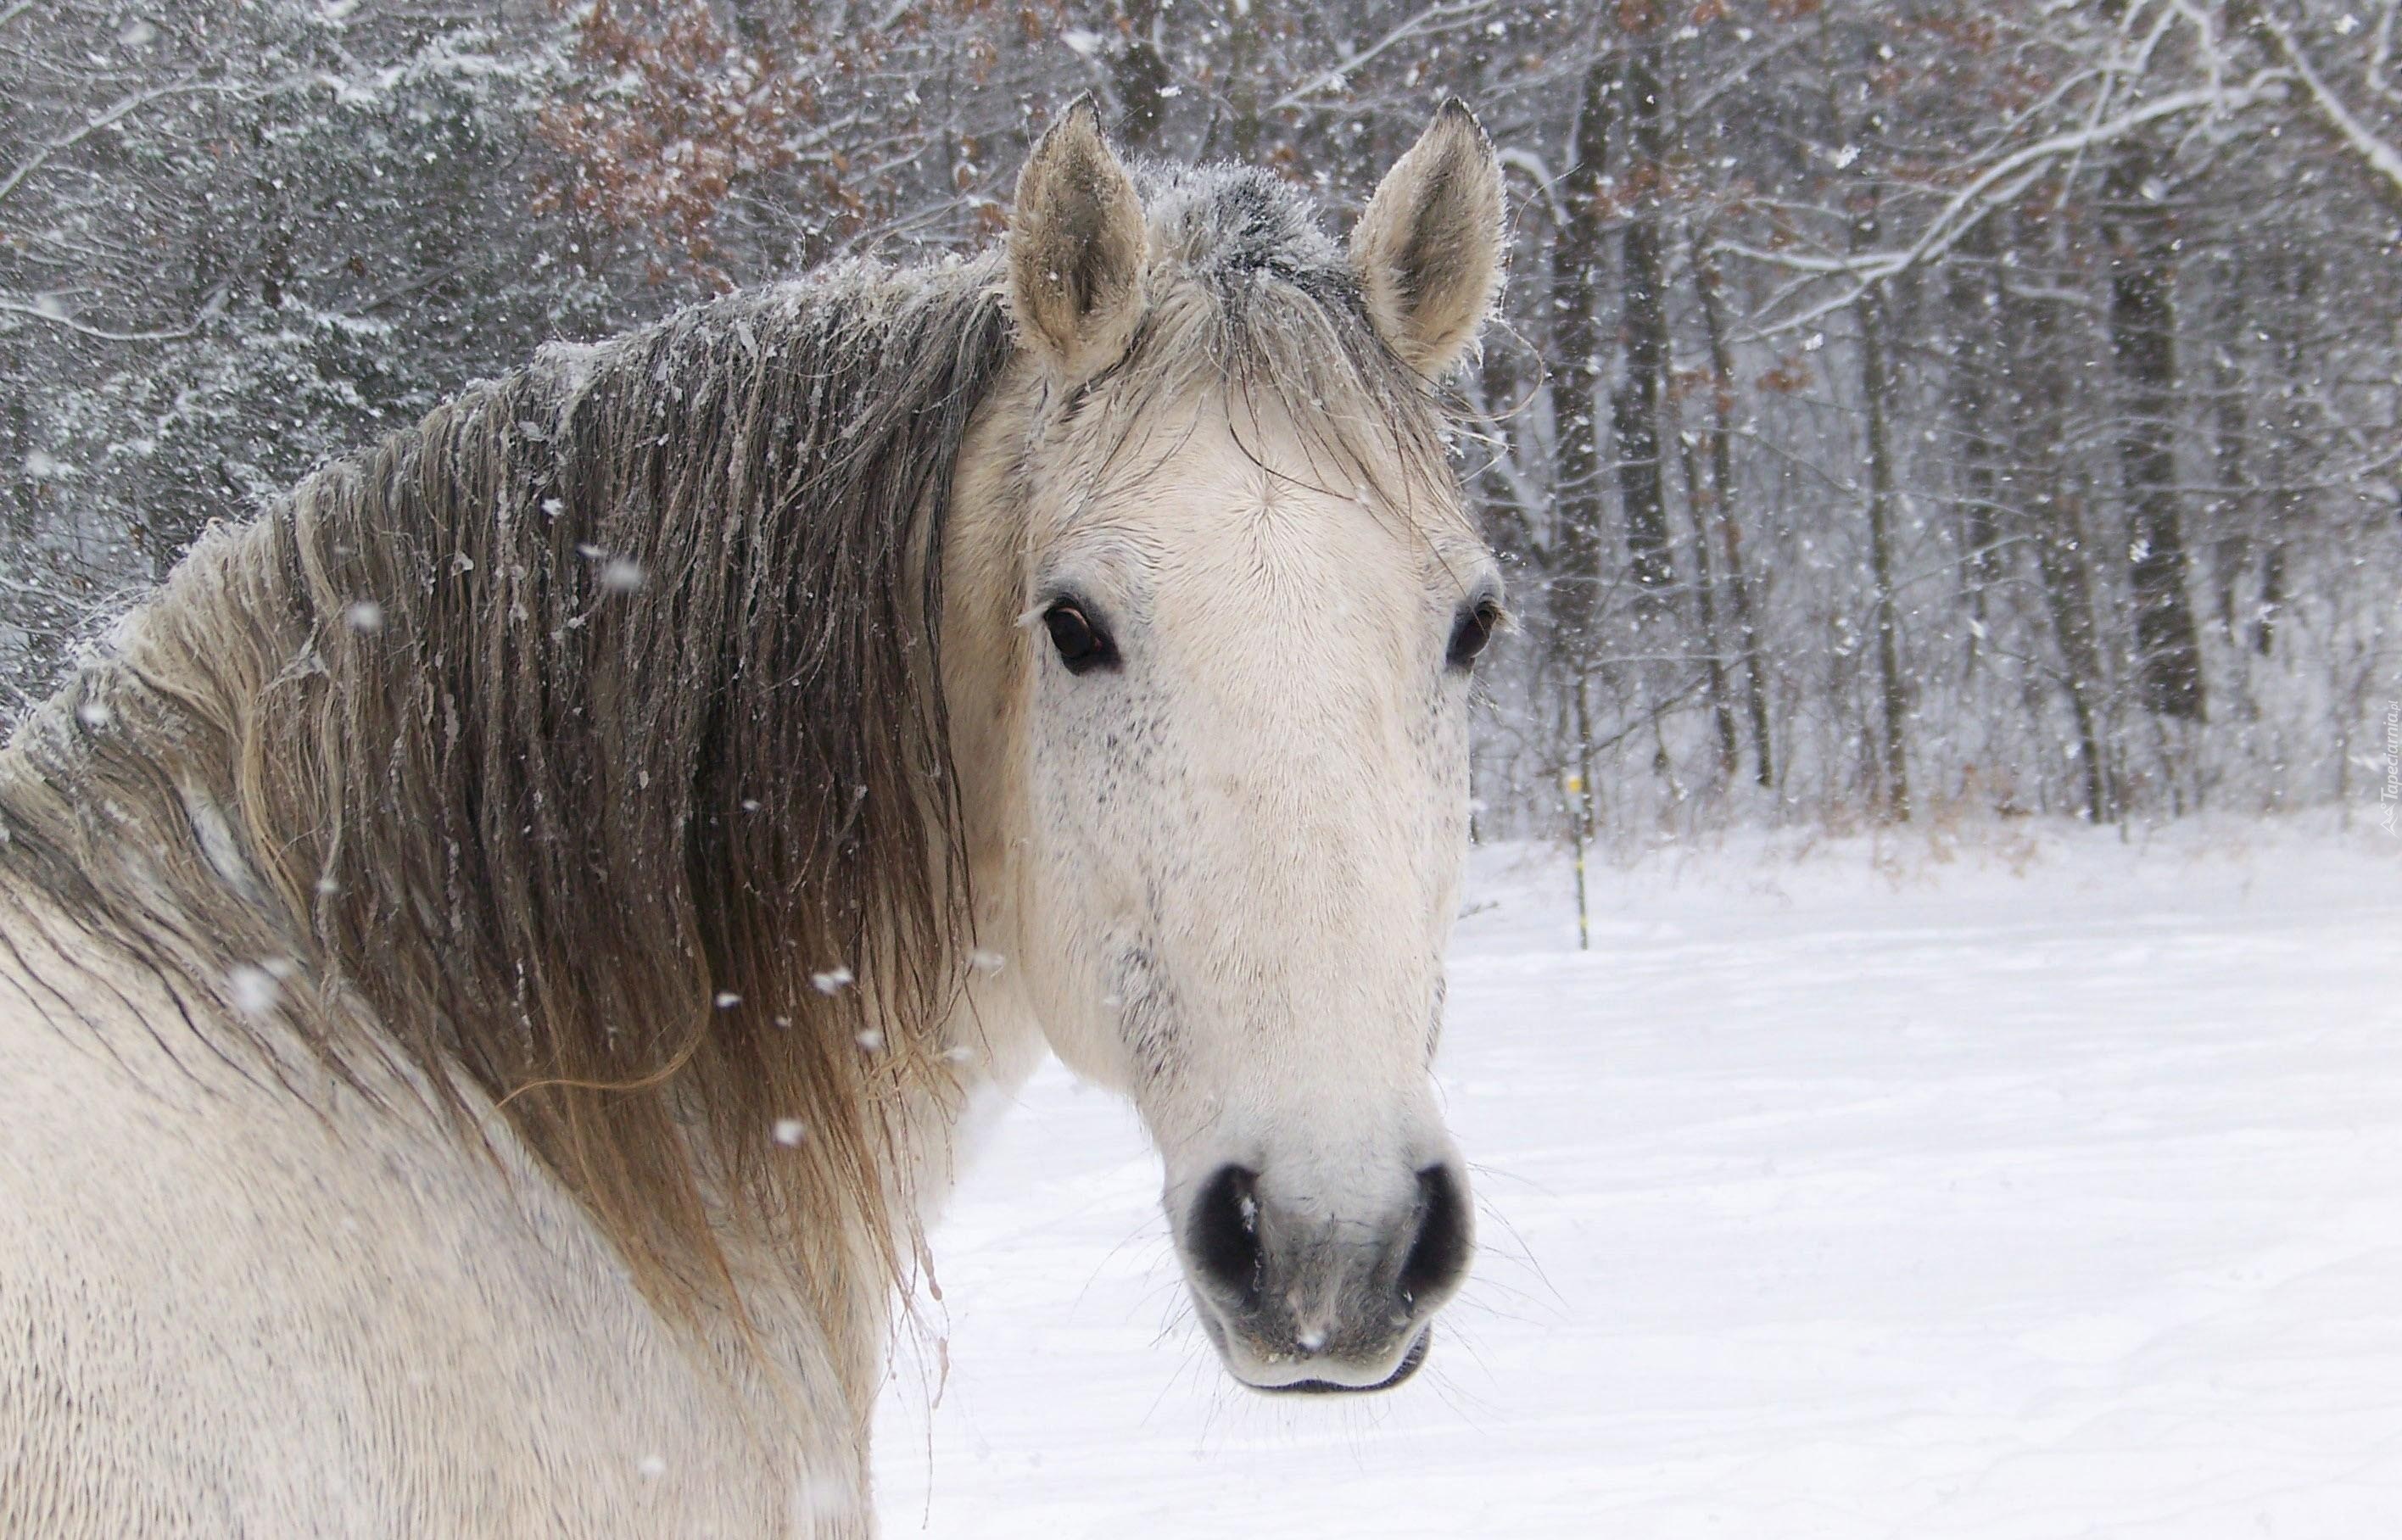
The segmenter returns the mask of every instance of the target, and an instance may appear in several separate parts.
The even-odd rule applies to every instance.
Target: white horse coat
[[[825,1436],[856,1425],[856,1408],[782,1404],[787,1389],[831,1382],[823,1372],[770,1383],[721,1330],[713,1361],[652,1308],[584,1210],[490,1118],[497,1162],[468,1148],[434,1113],[407,1100],[388,1113],[331,1087],[320,1110],[236,1073],[193,1044],[160,1045],[173,1002],[98,956],[125,1000],[81,1041],[28,1004],[21,970],[0,1015],[0,1530],[22,1536],[837,1534],[867,1533],[865,1447]],[[822,1363],[831,1331],[880,1341],[881,1318],[832,1324],[767,1314],[758,1324],[783,1364]],[[771,1313],[780,1296],[761,1290],[752,1308]]]

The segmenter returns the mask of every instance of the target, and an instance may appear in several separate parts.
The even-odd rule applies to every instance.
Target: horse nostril
[[[1461,1282],[1467,1270],[1471,1249],[1470,1216],[1460,1184],[1447,1165],[1435,1165],[1420,1170],[1416,1177],[1419,1192],[1416,1232],[1399,1274],[1398,1286],[1409,1306],[1446,1294]]]
[[[1258,1173],[1240,1165],[1229,1163],[1213,1176],[1192,1205],[1188,1244],[1195,1268],[1206,1280],[1242,1300],[1255,1300],[1260,1290],[1263,1256],[1259,1237]]]

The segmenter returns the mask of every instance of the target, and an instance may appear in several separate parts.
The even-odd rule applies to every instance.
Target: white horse
[[[1454,103],[1389,173],[1341,251],[1285,185],[1236,168],[1127,175],[1079,103],[1033,151],[1002,253],[909,272],[850,268],[715,303],[473,391],[240,527],[214,529],[0,754],[0,1526],[7,1536],[869,1534],[868,1431],[902,1300],[930,1283],[923,1224],[953,1179],[978,1107],[1007,1100],[1043,1050],[1134,1099],[1165,1160],[1165,1208],[1202,1323],[1235,1379],[1263,1391],[1376,1390],[1412,1373],[1471,1252],[1468,1189],[1429,1089],[1464,843],[1469,665],[1499,619],[1495,567],[1458,506],[1432,384],[1469,347],[1498,281],[1500,179],[1485,136]]]

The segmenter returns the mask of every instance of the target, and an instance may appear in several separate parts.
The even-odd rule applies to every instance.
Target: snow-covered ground
[[[948,1321],[948,1382],[930,1410],[932,1354],[886,1396],[877,1463],[887,1533],[997,1540],[1205,1536],[1829,1536],[2362,1537],[2402,1535],[2402,847],[2370,825],[2352,831],[2185,826],[2143,848],[2106,833],[2015,825],[1956,841],[1764,842],[1595,870],[1594,950],[1577,954],[1565,864],[1542,851],[1481,851],[1453,962],[1451,1024],[1439,1067],[1451,1118],[1476,1171],[1484,1247],[1475,1282],[1443,1319],[1429,1371],[1392,1396],[1273,1401],[1233,1387],[1191,1323],[1156,1207],[1156,1166],[1129,1112],[1049,1066],[1036,1079],[934,1238]]]

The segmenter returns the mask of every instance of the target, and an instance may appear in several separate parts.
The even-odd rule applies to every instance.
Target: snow
[[[1156,1208],[1157,1164],[1128,1111],[1048,1065],[1028,1088],[932,1236],[946,1348],[903,1349],[878,1428],[878,1482],[887,1533],[1056,1540],[1119,1535],[2169,1537],[2390,1535],[2402,1505],[2402,845],[2362,818],[2349,831],[2198,823],[2156,839],[2017,824],[1957,838],[1748,841],[1595,872],[1594,951],[1577,955],[1566,866],[1525,848],[1479,852],[1455,956],[1441,1082],[1477,1181],[1484,1251],[1418,1381],[1374,1399],[1273,1401],[1231,1385],[1193,1326]]]
[[[602,588],[610,593],[626,594],[639,591],[646,582],[646,571],[637,562],[628,557],[618,557],[607,559],[599,570],[598,582]]]
[[[280,997],[281,988],[274,972],[266,967],[244,964],[232,969],[228,975],[233,1005],[238,1011],[247,1016],[263,1016],[273,1011]]]

